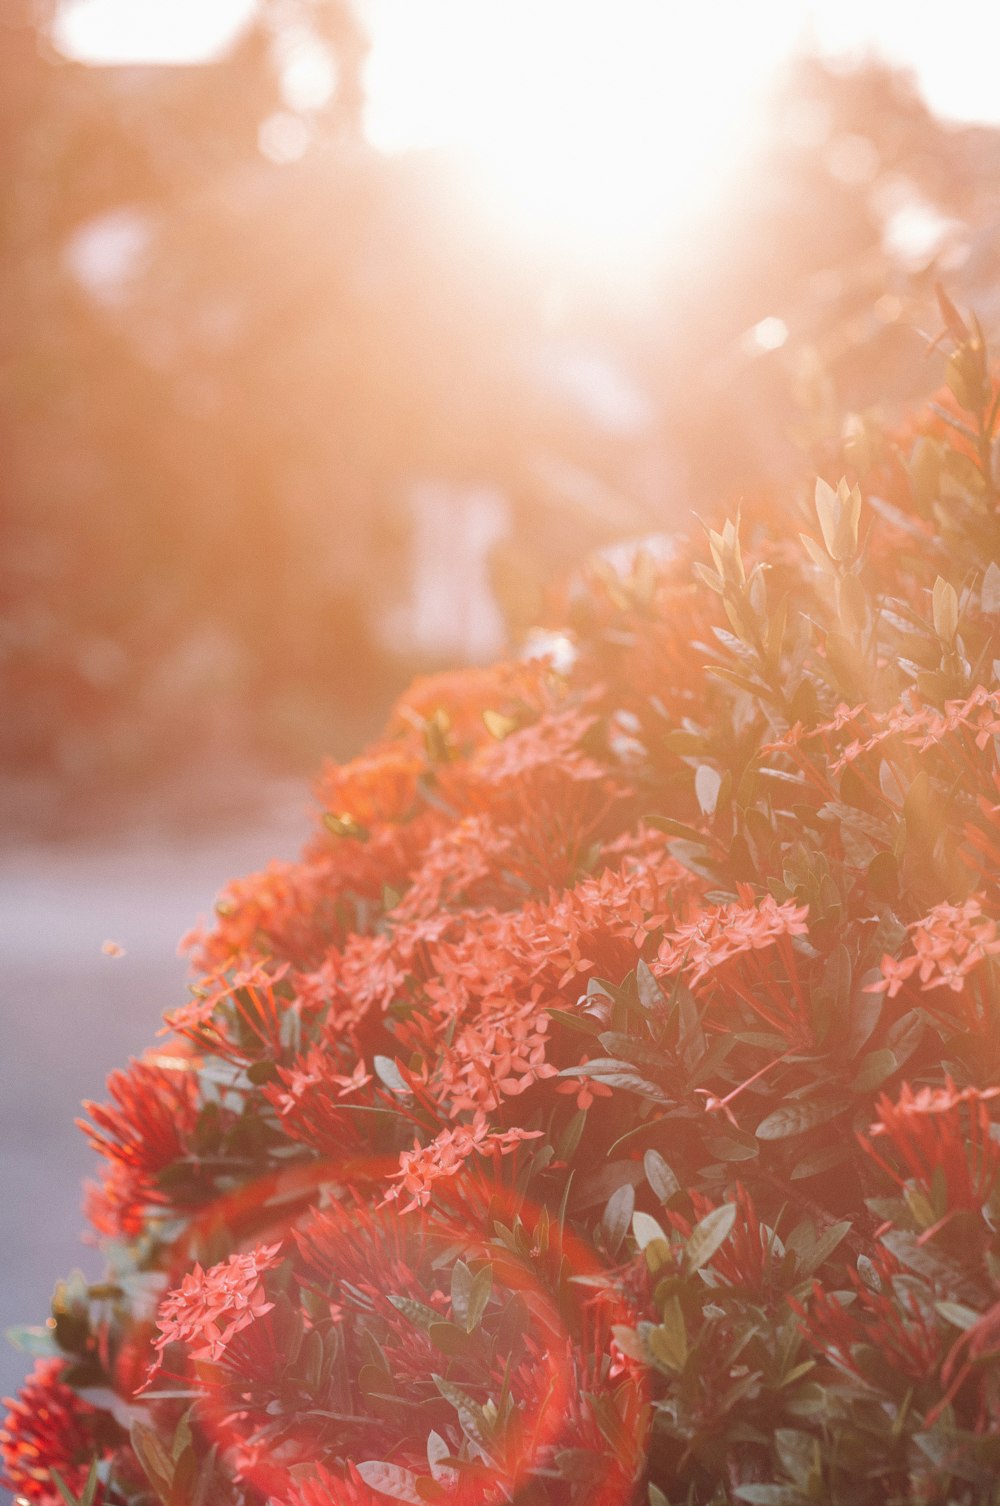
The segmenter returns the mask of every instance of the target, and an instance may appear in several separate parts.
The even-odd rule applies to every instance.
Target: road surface
[[[297,784],[277,786],[270,801],[259,802],[243,828],[181,834],[150,825],[109,839],[77,838],[64,843],[17,841],[0,858],[0,1276],[0,1327],[45,1321],[54,1280],[76,1266],[97,1275],[100,1256],[81,1245],[80,1181],[94,1170],[95,1159],[73,1122],[82,1098],[102,1098],[106,1073],[152,1043],[163,1011],[185,999],[186,963],[177,956],[177,939],[211,909],[214,896],[228,879],[261,868],[272,857],[294,857],[308,831],[309,790]],[[0,1397],[11,1394],[33,1362],[29,1357],[0,1342]],[[112,956],[101,950],[105,940],[119,943],[124,955]]]

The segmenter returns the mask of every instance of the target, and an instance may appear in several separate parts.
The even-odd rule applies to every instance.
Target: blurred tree
[[[538,611],[543,583],[572,568],[591,547],[664,528],[704,498],[786,475],[795,442],[821,443],[880,389],[910,399],[911,354],[932,280],[944,270],[965,302],[996,284],[997,131],[942,128],[899,74],[873,64],[851,75],[805,59],[790,70],[767,138],[719,202],[664,259],[660,289],[631,311],[570,288],[556,269],[519,258],[473,210],[459,170],[432,152],[382,156],[364,138],[365,31],[348,0],[264,0],[234,48],[203,67],[88,67],[62,59],[46,41],[52,5],[8,0],[0,34],[0,160],[8,187],[0,217],[0,544],[0,687],[17,709],[0,723],[0,765],[43,764],[81,776],[189,757],[209,745],[314,750],[379,711],[396,680],[434,657],[403,607],[420,589],[421,529],[431,482],[445,512],[502,497],[494,522],[452,534],[456,573],[492,579],[511,627],[520,631]],[[826,393],[819,426],[775,446],[773,412],[805,383]]]

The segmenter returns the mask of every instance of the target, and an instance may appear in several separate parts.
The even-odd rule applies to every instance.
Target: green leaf
[[[661,1202],[666,1203],[680,1190],[680,1185],[675,1175],[661,1154],[654,1149],[648,1149],[643,1158],[643,1167],[648,1184]]]
[[[969,1329],[982,1317],[981,1313],[963,1304],[954,1301],[942,1300],[935,1303],[935,1309],[947,1322],[964,1331]]]
[[[428,1463],[433,1479],[443,1484],[452,1483],[456,1477],[456,1472],[447,1466],[445,1462],[450,1456],[451,1451],[447,1443],[434,1429],[430,1431],[427,1441],[427,1453]]]
[[[47,1327],[37,1326],[16,1326],[6,1329],[4,1336],[9,1344],[21,1352],[34,1356],[47,1357],[57,1355],[59,1351],[53,1330]]]
[[[823,478],[817,478],[815,489],[815,505],[825,547],[831,558],[839,558],[835,551],[841,516],[841,504],[837,493]]]
[[[510,733],[517,729],[518,723],[515,717],[508,716],[491,709],[485,709],[482,714],[483,722],[491,736],[500,741],[504,740]]]
[[[461,1259],[457,1259],[452,1270],[450,1286],[450,1298],[454,1313],[460,1322],[464,1323],[467,1315],[469,1299],[474,1279],[473,1274],[466,1262]]]
[[[842,1053],[848,1061],[855,1057],[872,1035],[879,1021],[884,1005],[884,994],[880,992],[867,992],[869,985],[879,980],[881,976],[880,969],[870,969],[855,980],[850,1003],[850,1016]]]
[[[753,1506],[807,1506],[808,1498],[792,1486],[777,1484],[748,1484],[736,1486],[733,1490],[734,1496],[738,1499],[749,1503]]]
[[[665,998],[659,984],[645,960],[640,957],[635,970],[637,991],[640,1003],[647,1012],[654,1012],[662,1008],[665,1003]]]
[[[454,1358],[468,1356],[472,1347],[469,1333],[464,1326],[440,1319],[428,1327],[428,1336],[434,1347],[444,1354]]]
[[[813,1436],[797,1429],[780,1428],[775,1430],[774,1438],[777,1455],[784,1471],[801,1488],[808,1493],[809,1478],[818,1463],[818,1443]]]
[[[894,853],[887,848],[876,853],[867,866],[867,880],[869,889],[875,898],[885,901],[893,901],[898,894],[900,881],[898,863]]]
[[[709,839],[694,828],[682,822],[666,816],[650,815],[645,818],[646,824],[671,836],[683,839],[691,843],[704,847],[708,845]]]
[[[785,1104],[767,1116],[757,1127],[756,1134],[759,1139],[774,1140],[794,1137],[843,1113],[844,1105],[828,1100],[814,1100]]]
[[[423,1506],[423,1498],[417,1490],[417,1476],[411,1471],[384,1461],[362,1461],[355,1466],[365,1483],[378,1493],[409,1503],[409,1506]]]
[[[602,1219],[602,1227],[606,1248],[611,1257],[615,1256],[630,1225],[635,1207],[635,1190],[631,1182],[626,1182],[612,1193],[605,1207]]]
[[[98,1471],[98,1458],[95,1456],[90,1465],[82,1493],[77,1498],[69,1489],[58,1470],[53,1467],[49,1470],[53,1480],[66,1506],[92,1506],[95,1499],[99,1482]]]
[[[798,1161],[789,1174],[789,1180],[800,1180],[815,1176],[827,1171],[851,1158],[854,1151],[854,1144],[849,1140],[830,1146],[825,1146],[808,1154]]]
[[[612,1087],[631,1092],[660,1103],[667,1103],[671,1101],[662,1089],[633,1070],[629,1064],[610,1058],[598,1058],[573,1067],[564,1068],[558,1075],[565,1078],[587,1077]]]
[[[660,1325],[641,1324],[638,1330],[651,1360],[658,1368],[669,1373],[680,1373],[684,1368],[688,1355],[687,1335],[682,1309],[676,1296],[671,1296],[665,1304]]]
[[[816,1233],[811,1222],[806,1222],[797,1226],[786,1240],[786,1251],[794,1252],[797,1258],[797,1275],[809,1276],[818,1271],[850,1231],[852,1226],[850,1220],[842,1220]]]
[[[439,1322],[441,1315],[433,1309],[411,1298],[395,1295],[389,1295],[387,1300],[416,1326],[427,1330],[432,1323]]]
[[[643,1250],[654,1241],[668,1242],[666,1234],[656,1220],[651,1216],[642,1211],[638,1211],[633,1214],[632,1221],[632,1231],[639,1249]]]
[[[887,1048],[881,1048],[868,1053],[862,1060],[851,1087],[855,1092],[864,1093],[878,1086],[897,1070],[898,1064],[895,1054]]]
[[[645,1361],[646,1353],[639,1334],[636,1329],[624,1324],[612,1325],[612,1334],[617,1345],[628,1357],[638,1361]]]
[[[489,1459],[489,1433],[482,1408],[460,1388],[437,1374],[432,1374],[432,1378],[440,1393],[454,1408],[464,1432],[470,1441]]]
[[[1000,566],[995,560],[988,565],[984,575],[981,590],[981,608],[984,614],[991,615],[1000,615]]]
[[[466,1332],[471,1334],[479,1325],[492,1294],[493,1282],[493,1271],[491,1265],[485,1265],[474,1277],[468,1292],[465,1317]]]
[[[738,1131],[731,1133],[705,1137],[704,1145],[711,1155],[721,1161],[730,1162],[746,1161],[758,1158],[759,1148],[755,1138]]]
[[[132,1448],[153,1488],[163,1502],[168,1502],[173,1476],[173,1462],[158,1432],[153,1428],[136,1420],[131,1424],[130,1437]]]
[[[577,1448],[559,1449],[553,1458],[556,1467],[563,1479],[582,1485],[597,1485],[605,1476],[607,1467],[602,1453]]]
[[[684,1259],[685,1268],[690,1275],[705,1265],[728,1237],[735,1223],[737,1208],[735,1203],[724,1203],[706,1215],[694,1228],[686,1243]]]
[[[932,593],[932,609],[934,629],[938,637],[944,644],[949,645],[953,642],[957,634],[959,619],[959,605],[957,593],[951,584],[938,575],[935,581]]]
[[[373,1063],[375,1072],[384,1085],[392,1092],[398,1095],[407,1096],[411,1095],[411,1090],[402,1075],[396,1063],[392,1059],[382,1055],[375,1055]]]
[[[698,803],[703,814],[711,817],[715,811],[722,782],[722,777],[717,770],[706,764],[698,765],[695,776],[695,790]]]

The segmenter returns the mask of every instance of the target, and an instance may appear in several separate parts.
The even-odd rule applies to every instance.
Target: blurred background
[[[414,672],[492,658],[523,641],[551,590],[591,552],[670,530],[738,493],[798,483],[806,453],[932,392],[941,364],[924,358],[937,278],[994,333],[1000,320],[1000,96],[995,89],[1000,17],[978,2],[934,10],[850,0],[685,7],[658,0],[0,0],[0,758],[2,1018],[0,1220],[6,1270],[0,1322],[41,1320],[53,1278],[77,1261],[78,1182],[88,1158],[70,1124],[80,1096],[100,1096],[104,1072],[147,1043],[184,984],[174,942],[229,876],[294,853],[305,832],[305,779],[325,753],[346,758],[376,732],[392,698]],[[14,1350],[0,1354],[0,1390],[14,1386],[29,1361]]]

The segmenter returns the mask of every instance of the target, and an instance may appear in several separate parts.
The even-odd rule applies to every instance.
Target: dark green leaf
[[[774,1140],[796,1136],[835,1117],[843,1111],[844,1105],[825,1099],[812,1099],[784,1105],[767,1116],[758,1126],[756,1132],[758,1139]]]

